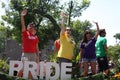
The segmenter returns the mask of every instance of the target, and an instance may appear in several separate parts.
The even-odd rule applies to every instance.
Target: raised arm
[[[62,12],[61,14],[62,18],[61,27],[61,34],[64,34],[65,32],[65,24],[64,26],[65,21],[65,17],[66,17],[65,13]]]
[[[24,20],[24,16],[27,14],[27,10],[24,9],[21,13],[21,19],[22,31],[23,33],[26,29],[25,22]]]
[[[99,34],[99,27],[98,22],[92,22],[95,23],[96,27],[97,27],[97,31],[94,37],[96,40]]]

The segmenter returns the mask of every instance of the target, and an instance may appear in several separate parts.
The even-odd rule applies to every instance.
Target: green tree
[[[115,71],[113,72],[117,73],[120,72],[120,45],[115,45],[117,46],[109,46],[108,49],[108,54],[107,52],[109,59],[113,61],[115,67]]]
[[[1,20],[0,22],[0,53],[4,51],[5,43],[5,41],[6,39],[11,37],[11,29],[9,27],[5,27],[3,22]]]
[[[120,42],[120,33],[116,33],[114,36],[114,37],[116,40],[116,44],[119,44]]]
[[[68,2],[68,8],[66,8],[66,12],[68,15],[68,26],[71,26],[71,18],[80,17],[82,13],[85,9],[89,7],[90,3],[90,1],[88,0],[84,0],[78,1],[80,0],[73,0],[75,1],[71,0],[72,1]],[[64,9],[64,11],[65,11],[65,10]]]

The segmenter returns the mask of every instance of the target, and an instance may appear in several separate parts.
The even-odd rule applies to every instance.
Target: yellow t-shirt
[[[74,49],[75,45],[75,43],[72,39],[68,38],[65,34],[60,34],[60,50],[58,52],[58,57],[64,58],[72,60],[74,55],[73,54]]]

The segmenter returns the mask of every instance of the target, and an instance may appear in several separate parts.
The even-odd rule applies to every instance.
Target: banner
[[[43,61],[39,63],[40,68],[39,73],[40,73],[39,75],[40,79],[43,79],[45,77],[46,80],[57,80],[59,78],[62,80],[71,79],[71,74],[67,74],[70,73],[71,73],[72,69],[72,63],[61,63],[61,67],[58,63],[52,62],[48,62],[44,63],[44,61]],[[38,65],[39,64],[35,62],[25,61],[23,66],[23,62],[21,61],[10,61],[9,75],[12,76],[14,76],[14,71],[18,71],[17,72],[21,70],[23,70],[23,78],[27,79],[28,77],[29,72],[31,72],[32,75],[34,79],[38,79],[36,69],[37,71]]]

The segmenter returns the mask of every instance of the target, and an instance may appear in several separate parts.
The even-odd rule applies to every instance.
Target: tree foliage
[[[109,46],[108,49],[108,53],[107,53],[110,60],[112,60],[116,69],[116,73],[120,72],[120,45],[115,45],[117,46]]]
[[[5,27],[4,23],[1,21],[0,22],[0,54],[3,50],[4,52],[5,42],[6,38],[10,38],[12,34],[11,35],[11,31],[10,27]]]
[[[116,33],[114,36],[115,40],[116,38],[116,43],[119,44],[120,42],[120,33]]]

